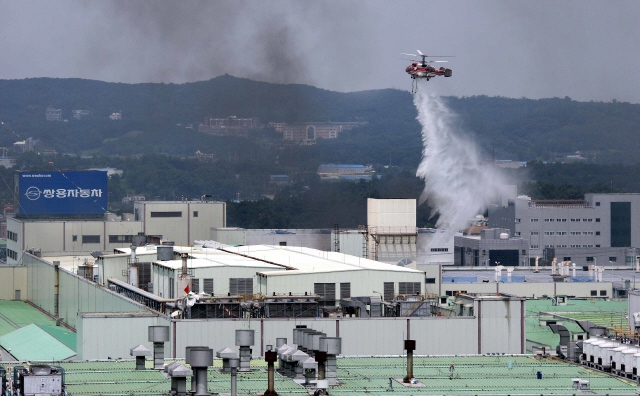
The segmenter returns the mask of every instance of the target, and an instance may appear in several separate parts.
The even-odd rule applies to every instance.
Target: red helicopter
[[[445,63],[448,61],[440,60],[425,60],[429,56],[422,53],[421,51],[417,50],[419,55],[403,53],[405,55],[423,58],[420,60],[416,60],[404,70],[415,80],[424,78],[428,81],[433,77],[437,76],[452,77],[452,70],[447,68],[441,67],[437,69],[428,63]],[[450,56],[430,56],[433,57],[452,57]],[[418,86],[414,84],[414,92]]]

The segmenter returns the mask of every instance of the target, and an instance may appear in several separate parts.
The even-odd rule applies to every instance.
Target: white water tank
[[[625,363],[623,361],[623,357],[622,353],[628,349],[629,349],[629,345],[627,344],[623,344],[625,345],[620,345],[612,350],[611,351],[611,356],[612,368],[614,367],[613,363],[615,363],[615,368],[616,370],[620,370],[621,366]]]
[[[509,234],[505,232],[501,233],[500,232],[499,238],[502,240],[508,240],[509,238]]]
[[[628,373],[632,373],[633,371],[634,366],[633,361],[634,355],[638,353],[640,351],[636,348],[629,348],[622,352],[622,364],[624,364],[624,372]]]
[[[614,349],[620,345],[615,342],[610,342],[603,344],[599,345],[599,354],[595,357],[602,360],[599,360],[599,364],[601,364],[603,368],[607,368],[611,367],[611,358],[613,349]]]

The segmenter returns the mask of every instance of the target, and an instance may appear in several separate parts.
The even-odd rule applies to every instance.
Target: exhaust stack
[[[190,364],[194,372],[193,374],[196,378],[196,386],[194,396],[208,396],[212,395],[208,392],[207,379],[207,368],[213,365],[213,349],[206,347],[191,347],[189,355]]]
[[[265,360],[268,366],[268,387],[263,396],[276,396],[279,394],[274,390],[274,386],[275,378],[274,380],[275,369],[274,364],[277,360],[278,355],[276,351],[272,351],[272,345],[267,345],[267,352],[265,352]]]
[[[407,352],[407,376],[403,380],[404,383],[410,383],[410,381],[413,377],[413,352],[416,348],[416,340],[404,340],[404,348]]]
[[[237,377],[238,367],[240,366],[240,362],[239,358],[235,357],[229,359],[229,364],[231,375],[231,396],[237,396]]]
[[[164,343],[169,341],[169,326],[148,326],[148,341],[153,343],[154,369],[163,369],[164,363]]]
[[[252,351],[250,347],[254,345],[255,330],[238,329],[236,332],[236,336],[235,345],[239,347],[239,353],[240,365],[239,372],[251,372],[250,364],[251,356]]]

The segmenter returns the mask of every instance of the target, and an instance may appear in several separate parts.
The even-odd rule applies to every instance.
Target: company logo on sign
[[[33,201],[38,200],[41,196],[47,199],[54,198],[79,198],[102,197],[102,189],[80,189],[82,188],[74,189],[45,189],[41,191],[37,186],[31,186],[26,190],[24,195],[30,200]]]
[[[38,199],[41,195],[41,191],[36,187],[34,186],[30,186],[26,191],[24,195],[28,198],[26,199],[28,199],[33,201]]]

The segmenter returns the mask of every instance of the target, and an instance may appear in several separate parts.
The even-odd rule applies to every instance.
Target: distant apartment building
[[[25,140],[16,142],[13,145],[13,147],[14,151],[19,153],[30,152],[36,150],[38,146],[38,140],[34,139],[30,137]]]
[[[110,120],[120,120],[122,119],[122,115],[121,112],[113,112],[109,117]]]
[[[75,119],[79,119],[77,120],[88,118],[91,114],[92,113],[88,110],[72,110],[72,117]]]
[[[249,118],[238,118],[235,116],[230,116],[226,118],[220,118],[206,117],[203,123],[198,126],[198,132],[216,136],[226,136],[247,137],[250,131],[259,128],[259,119],[255,117]]]
[[[371,165],[343,164],[321,164],[318,168],[317,172],[321,179],[371,179],[373,169]]]
[[[273,127],[276,131],[283,133],[283,139],[293,141],[304,144],[315,144],[317,139],[336,139],[341,133],[367,124],[366,122],[310,122],[292,123],[270,122],[269,126]]]
[[[46,119],[48,121],[63,121],[62,113],[62,109],[57,109],[52,106],[48,106],[45,111]]]

